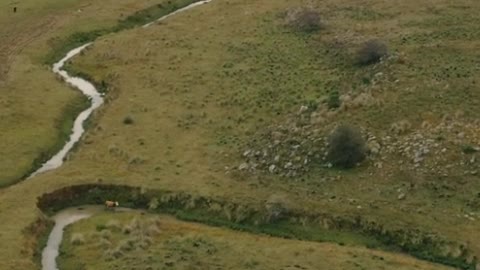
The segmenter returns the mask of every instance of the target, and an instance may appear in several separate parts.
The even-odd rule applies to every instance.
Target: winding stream
[[[42,270],[58,270],[56,260],[59,254],[59,248],[62,242],[64,229],[69,225],[79,221],[83,219],[89,218],[95,215],[104,211],[104,206],[83,206],[78,208],[70,208],[63,210],[56,214],[53,218],[55,225],[49,235],[47,243],[45,247],[42,252]],[[140,211],[127,208],[116,208],[114,212],[125,212]]]
[[[41,260],[43,270],[58,270],[56,263],[56,259],[59,254],[59,248],[62,241],[64,229],[67,226],[78,221],[92,216],[96,212],[91,210],[68,209],[59,213],[54,217],[55,225],[50,234],[48,239],[47,244],[43,250],[42,255],[42,262]]]
[[[103,94],[99,93],[98,91],[92,83],[82,78],[70,76],[66,71],[62,69],[67,61],[79,54],[93,43],[87,43],[68,52],[66,56],[58,62],[53,65],[53,72],[59,75],[69,84],[80,91],[91,100],[91,106],[79,114],[75,120],[71,135],[66,143],[61,150],[45,163],[37,170],[31,174],[28,178],[32,178],[39,174],[59,168],[63,163],[66,156],[74,146],[81,138],[85,131],[83,124],[90,116],[94,111],[104,103]],[[177,14],[201,5],[211,2],[213,0],[206,0],[193,3],[183,8],[177,10],[143,26],[145,28],[150,26],[157,22],[159,22]]]
[[[53,72],[61,76],[66,82],[79,90],[91,100],[91,106],[79,114],[75,120],[71,135],[69,139],[62,149],[49,160],[42,165],[38,170],[31,174],[29,178],[31,178],[41,173],[56,169],[62,165],[66,156],[76,143],[78,142],[85,131],[83,124],[87,120],[94,110],[101,106],[104,102],[104,100],[101,93],[99,93],[93,84],[79,77],[71,77],[66,71],[62,69],[67,61],[80,53],[89,46],[92,44],[88,43],[72,50],[61,60],[53,65]]]
[[[83,78],[70,76],[66,71],[62,69],[67,61],[80,53],[93,43],[87,43],[68,52],[66,56],[58,62],[53,65],[53,72],[61,76],[69,84],[79,90],[90,99],[91,103],[90,107],[79,114],[75,120],[73,129],[69,139],[62,149],[36,171],[29,176],[29,179],[37,175],[60,167],[63,163],[66,156],[76,143],[78,142],[85,131],[83,124],[90,116],[94,110],[101,106],[104,102],[102,94],[98,92],[94,85]],[[54,217],[55,225],[49,235],[46,247],[42,250],[42,270],[58,270],[56,260],[59,254],[59,249],[63,236],[63,232],[65,227],[78,221],[89,217],[101,211],[104,207],[90,207],[83,209],[68,209],[59,213]],[[211,2],[213,0],[199,1],[177,10],[143,26],[145,28],[174,15],[198,6]],[[127,209],[116,209],[122,211],[130,211]]]

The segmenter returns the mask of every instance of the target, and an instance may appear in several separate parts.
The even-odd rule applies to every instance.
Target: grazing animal
[[[105,200],[105,205],[107,209],[112,209],[118,206],[119,205],[118,201],[111,201],[107,200],[106,202]]]
[[[17,7],[14,7],[13,10],[14,13],[18,12],[17,11]]]

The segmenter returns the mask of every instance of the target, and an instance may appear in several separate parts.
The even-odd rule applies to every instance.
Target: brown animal
[[[119,205],[118,201],[111,201],[107,200],[106,202],[105,200],[105,204],[106,208],[111,209],[112,209],[118,206]]]

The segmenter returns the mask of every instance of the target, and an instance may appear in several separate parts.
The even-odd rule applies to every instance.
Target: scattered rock
[[[308,111],[309,107],[308,109],[308,106],[301,106],[297,114],[299,114],[299,115],[304,113]]]
[[[378,155],[379,154],[381,150],[381,145],[376,141],[374,140],[369,142],[368,141],[367,145],[369,149],[371,154],[376,155]]]
[[[410,130],[412,126],[410,122],[407,120],[403,120],[392,124],[390,128],[390,131],[395,134],[400,135],[405,133]]]
[[[243,171],[248,169],[249,167],[249,166],[247,163],[243,163],[237,168],[241,171]]]

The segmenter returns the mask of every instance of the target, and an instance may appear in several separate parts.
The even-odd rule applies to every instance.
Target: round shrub
[[[383,43],[377,40],[370,40],[361,45],[357,52],[357,58],[356,60],[357,64],[362,65],[368,65],[377,63],[384,57],[388,54],[388,50],[387,46]]]
[[[330,135],[329,140],[329,145],[327,155],[327,160],[334,166],[347,169],[352,168],[357,164],[365,159],[366,155],[367,149],[365,142],[359,130],[351,126],[346,125],[342,125],[335,129],[335,131]]]
[[[127,116],[123,119],[123,123],[126,125],[130,125],[134,124],[134,120],[133,117],[129,116]]]
[[[79,233],[74,233],[73,235],[72,233],[71,240],[71,244],[74,245],[81,245],[85,243],[85,238],[83,234]]]

